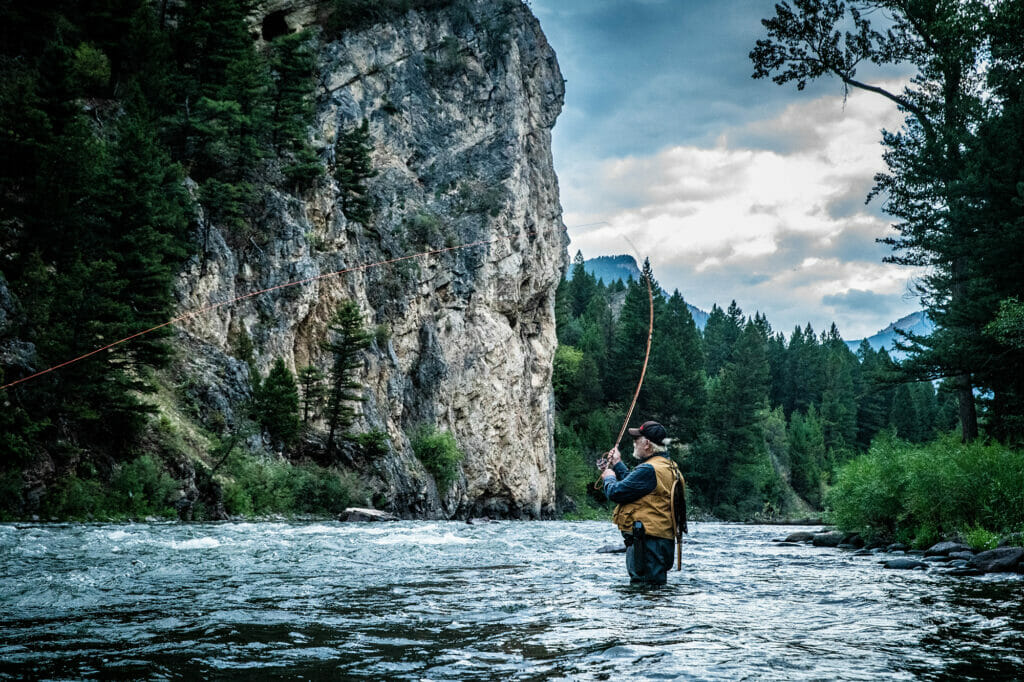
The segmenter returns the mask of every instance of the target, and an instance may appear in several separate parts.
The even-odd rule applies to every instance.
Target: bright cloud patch
[[[917,308],[917,301],[906,294],[910,270],[880,262],[888,250],[874,241],[889,232],[889,221],[879,214],[878,203],[863,205],[874,174],[883,170],[879,128],[898,129],[902,117],[886,100],[863,93],[852,93],[845,106],[841,97],[822,97],[789,106],[775,119],[750,123],[723,133],[712,147],[674,146],[649,156],[613,159],[561,170],[563,204],[574,251],[580,248],[586,257],[631,251],[629,240],[651,261],[664,287],[678,288],[690,302],[705,308],[735,299],[749,312],[761,309],[780,330],[810,321],[819,330],[835,320],[846,338],[872,334],[883,323]]]

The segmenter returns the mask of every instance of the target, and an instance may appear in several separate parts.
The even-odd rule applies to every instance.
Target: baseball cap
[[[635,438],[642,436],[654,443],[658,445],[662,445],[664,440],[667,436],[667,431],[662,425],[654,421],[646,421],[638,428],[632,428],[628,429],[628,433]]]

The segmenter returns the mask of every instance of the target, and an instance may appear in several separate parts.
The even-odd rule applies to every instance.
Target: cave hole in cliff
[[[292,29],[288,25],[286,19],[289,11],[279,10],[270,13],[262,20],[261,32],[263,40],[270,41],[278,37],[292,33]]]

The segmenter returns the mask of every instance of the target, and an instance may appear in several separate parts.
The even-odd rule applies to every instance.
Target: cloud
[[[623,253],[650,257],[662,286],[680,290],[690,302],[705,308],[735,299],[749,312],[764,311],[779,329],[809,322],[821,330],[835,318],[848,338],[871,333],[919,306],[905,291],[910,270],[880,262],[889,250],[874,241],[890,231],[879,200],[863,204],[874,174],[882,170],[880,128],[898,129],[902,115],[885,99],[854,89],[845,100],[840,83],[827,79],[813,82],[802,92],[751,77],[753,68],[747,54],[765,31],[759,20],[774,13],[774,0],[686,0],[533,0],[531,5],[558,56],[566,82],[566,105],[553,132],[553,153],[572,250],[581,249],[586,257]],[[853,290],[876,292],[879,308],[873,311],[822,302]],[[898,90],[906,73],[869,66],[857,75]]]
[[[649,155],[633,155],[577,165],[586,182],[574,182],[573,173],[562,170],[565,217],[574,249],[581,249],[586,257],[631,251],[627,238],[648,255],[663,286],[679,289],[690,302],[703,307],[734,300],[763,313],[784,328],[809,322],[824,329],[834,318],[848,337],[870,333],[887,321],[883,316],[914,311],[918,303],[905,296],[910,269],[880,262],[889,251],[875,240],[890,233],[890,221],[862,202],[875,174],[884,169],[878,137],[880,125],[898,126],[899,114],[863,93],[846,101],[832,95],[789,105],[778,117],[725,131],[712,146],[674,145]],[[750,131],[777,130],[784,142],[776,145],[740,146]],[[867,296],[849,292],[871,292],[873,309]],[[600,222],[577,231],[572,226]]]
[[[884,304],[888,304],[888,298],[875,292],[857,289],[851,289],[841,293],[828,295],[822,297],[822,303],[840,309],[855,311],[876,310]]]

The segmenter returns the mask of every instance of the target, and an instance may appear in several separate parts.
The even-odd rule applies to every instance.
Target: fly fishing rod
[[[644,275],[649,301],[649,326],[647,335],[645,355],[639,380],[620,430],[611,450],[617,447],[626,431],[641,390],[647,369],[652,342],[654,315],[652,286],[649,273],[645,271]],[[606,453],[597,462],[603,472],[609,463],[610,454]],[[603,478],[599,475],[598,480],[595,484],[595,490],[603,484]]]

